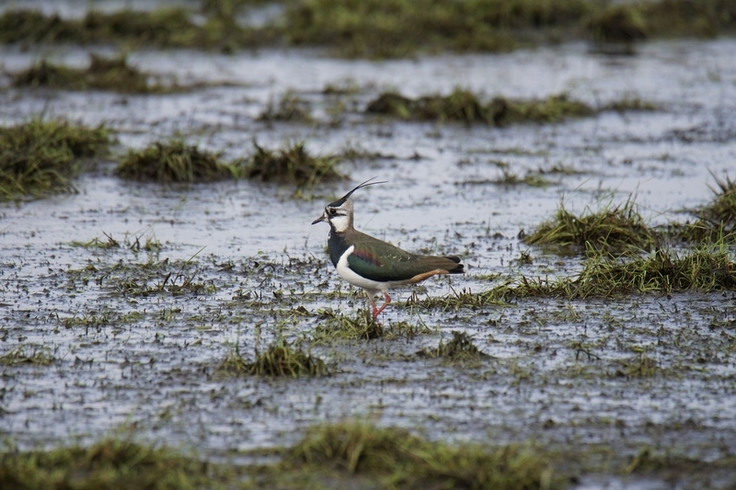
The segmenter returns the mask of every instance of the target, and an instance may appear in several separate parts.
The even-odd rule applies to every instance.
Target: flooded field
[[[118,140],[110,157],[74,181],[76,193],[6,202],[0,206],[0,435],[21,451],[91,443],[122,430],[140,441],[193,451],[199,460],[248,465],[272,449],[294,445],[315,425],[358,419],[451,444],[528,445],[550,456],[569,488],[732,488],[736,483],[736,314],[733,290],[639,293],[586,298],[531,297],[472,304],[454,301],[519,279],[573,277],[582,270],[586,254],[527,245],[520,238],[554,216],[561,204],[575,213],[623,204],[631,197],[650,226],[694,221],[693,210],[711,201],[717,178],[736,177],[736,40],[658,41],[639,45],[635,56],[599,54],[580,42],[500,54],[450,54],[384,61],[334,59],[315,49],[266,49],[229,55],[186,50],[143,50],[129,53],[128,63],[182,89],[169,93],[139,94],[12,87],[11,76],[44,59],[69,66],[86,67],[90,51],[113,56],[115,50],[73,46],[1,47],[0,123],[6,127],[39,117],[106,126]],[[467,274],[436,279],[399,291],[380,318],[379,335],[362,334],[366,297],[339,279],[326,254],[327,225],[311,226],[326,204],[372,176],[389,182],[354,193],[356,228],[411,251],[462,256]],[[190,184],[142,183],[120,179],[114,171],[116,157],[176,135],[233,160],[250,156],[256,144],[272,149],[301,140],[314,155],[343,155],[337,169],[348,178],[307,188],[248,180]],[[649,110],[609,110],[552,123],[494,125],[403,119],[364,111],[379,94],[392,91],[409,98],[450,93],[460,87],[483,98],[541,99],[562,94],[595,108],[633,99],[648,103]],[[233,356],[249,361],[281,341],[324,362],[327,376],[290,378],[237,374],[223,368]],[[453,339],[453,332],[467,333],[482,354],[455,360],[424,355]],[[292,120],[266,116],[291,97],[307,116]],[[721,245],[732,261],[734,248]],[[679,254],[689,247],[674,243]]]

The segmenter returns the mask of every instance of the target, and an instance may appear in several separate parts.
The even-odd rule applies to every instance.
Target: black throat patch
[[[328,238],[328,246],[330,258],[333,266],[337,267],[337,263],[339,262],[340,258],[350,246],[347,242],[343,233],[338,233],[330,222],[330,232]]]

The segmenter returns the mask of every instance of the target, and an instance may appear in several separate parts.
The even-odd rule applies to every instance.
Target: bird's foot
[[[376,307],[375,303],[371,304],[372,308],[373,318],[376,319],[379,314],[391,303],[391,299],[389,295],[385,292],[384,293],[384,299],[385,301],[383,305],[379,308]]]

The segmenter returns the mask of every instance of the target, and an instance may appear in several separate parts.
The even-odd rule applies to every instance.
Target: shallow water
[[[422,283],[419,298],[491,288],[487,274],[566,275],[580,267],[580,258],[549,255],[520,243],[515,236],[551,217],[561,200],[574,211],[622,202],[633,192],[644,216],[656,223],[688,219],[682,211],[709,201],[713,177],[736,168],[736,41],[662,42],[643,45],[634,58],[597,55],[578,44],[498,55],[449,56],[378,62],[328,59],[313,51],[263,51],[229,56],[185,51],[131,53],[131,63],[184,84],[205,82],[213,85],[180,94],[150,96],[12,89],[5,85],[0,94],[0,123],[11,124],[42,113],[95,124],[103,122],[120,132],[121,152],[182,131],[188,139],[235,157],[250,153],[253,139],[268,147],[303,138],[312,153],[333,153],[349,146],[383,154],[385,158],[344,163],[342,169],[353,181],[321,186],[313,200],[292,199],[292,189],[250,182],[165,187],[119,181],[106,167],[77,181],[79,193],[0,207],[1,355],[18,346],[47,348],[56,361],[51,366],[2,366],[1,433],[24,447],[93,440],[122,425],[133,426],[149,440],[192,446],[205,458],[237,458],[241,451],[293,443],[314,423],[364,415],[382,424],[405,426],[435,439],[489,443],[534,441],[550,448],[607,447],[625,458],[647,446],[659,453],[710,461],[736,453],[736,401],[733,293],[634,297],[619,301],[526,300],[512,306],[446,311],[390,306],[383,323],[426,324],[434,333],[410,339],[315,343],[321,308],[352,314],[365,304],[362,296],[338,281],[325,256],[326,226],[310,226],[325,203],[373,175],[389,182],[354,195],[357,228],[411,250],[462,254],[469,274]],[[360,109],[381,91],[391,87],[408,96],[450,92],[456,85],[492,96],[541,97],[562,92],[596,105],[629,97],[657,103],[660,111],[613,113],[552,125],[523,125],[504,128],[400,122],[361,115]],[[279,335],[304,343],[334,371],[329,378],[292,380],[221,377],[215,370],[235,343],[247,358]],[[450,337],[450,330],[465,330],[491,359],[476,366],[450,366],[414,354]],[[317,120],[314,124],[262,123],[254,118],[289,89],[309,101]],[[83,65],[88,51],[69,47],[23,51],[3,46],[0,55],[5,71],[19,70],[43,56]],[[543,188],[498,185],[499,161],[518,175],[565,165],[578,173],[547,175],[553,184]],[[357,85],[357,93],[343,97],[354,110],[331,116],[337,98],[321,94],[328,85]],[[203,288],[195,295],[141,289],[161,285],[169,272],[175,285],[193,277]],[[624,370],[643,353],[656,361],[657,374],[630,378]],[[631,481],[590,476],[580,488],[624,488]],[[121,242],[121,248],[105,250],[75,246],[106,234]],[[161,241],[159,253],[128,250],[136,238]],[[663,481],[642,479],[638,488],[662,488]],[[522,266],[515,260],[528,249],[535,262]],[[393,295],[398,304],[409,298],[409,289]],[[302,304],[309,315],[293,312]]]

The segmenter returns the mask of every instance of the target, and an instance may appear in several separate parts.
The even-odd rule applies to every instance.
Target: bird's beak
[[[316,224],[320,222],[326,221],[327,217],[323,212],[322,216],[321,216],[312,222],[312,225]]]

